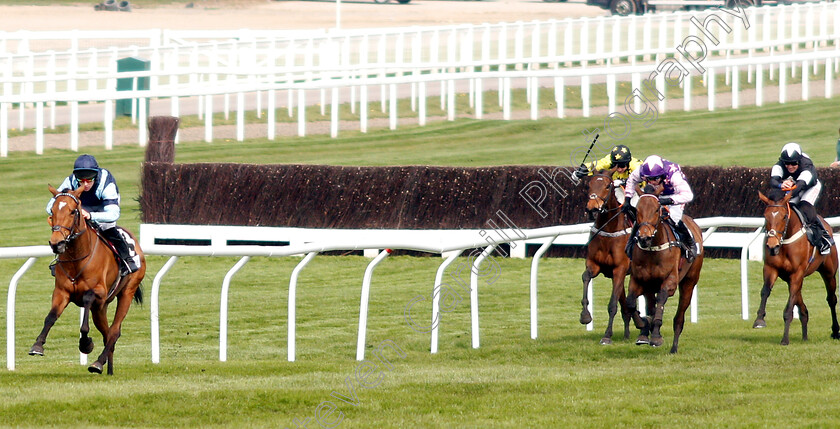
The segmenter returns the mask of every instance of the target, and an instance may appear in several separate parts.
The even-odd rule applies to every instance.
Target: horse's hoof
[[[649,337],[640,335],[637,339],[635,344],[638,345],[646,345],[650,344],[650,342]]]
[[[97,361],[88,367],[88,371],[92,373],[102,374],[103,370],[103,365],[99,362]]]
[[[88,354],[92,352],[94,348],[94,343],[92,339],[88,337],[86,338],[80,338],[79,341],[79,351],[84,354]]]
[[[785,346],[789,345],[789,340],[785,339],[784,339],[779,343],[783,346]]]
[[[33,346],[29,352],[30,357],[31,356],[44,356],[44,350],[42,346]]]
[[[584,325],[588,324],[592,322],[592,318],[591,314],[587,311],[582,311],[580,317],[580,323]]]
[[[836,340],[839,339],[840,339],[840,332],[835,332],[831,334],[831,338]]]
[[[756,320],[754,323],[753,328],[758,329],[767,327],[766,326],[766,324],[764,320]]]
[[[605,337],[600,340],[600,344],[603,345],[612,345],[612,341],[610,338],[606,337]]]
[[[652,337],[650,341],[650,346],[655,347],[659,347],[663,345],[664,341],[664,339],[660,336],[658,337]]]

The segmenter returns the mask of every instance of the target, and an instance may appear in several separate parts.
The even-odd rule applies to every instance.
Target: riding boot
[[[676,230],[680,236],[680,240],[685,247],[685,255],[687,262],[692,263],[696,257],[695,243],[690,233],[686,224],[681,220],[676,225]]]
[[[823,255],[829,254],[831,248],[834,244],[833,236],[830,232],[826,230],[819,218],[813,205],[806,201],[801,201],[797,206],[805,217],[807,226],[814,231],[813,235],[814,239],[811,244],[819,248],[820,253]]]
[[[116,227],[100,231],[103,235],[112,243],[117,251],[120,261],[120,276],[123,277],[136,271],[139,269],[129,252],[128,246],[124,239],[117,229]]]

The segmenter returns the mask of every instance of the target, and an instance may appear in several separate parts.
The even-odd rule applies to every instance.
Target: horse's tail
[[[142,305],[143,303],[143,299],[142,282],[137,288],[134,294],[133,300],[138,304]]]

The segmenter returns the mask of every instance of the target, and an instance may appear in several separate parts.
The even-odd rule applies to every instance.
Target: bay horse
[[[807,325],[809,318],[808,310],[803,301],[801,291],[804,278],[812,274],[816,271],[820,273],[826,288],[827,300],[832,316],[832,339],[840,339],[840,326],[837,319],[836,310],[837,299],[836,292],[836,274],[838,269],[837,248],[833,245],[828,255],[822,255],[805,237],[802,223],[797,215],[793,215],[789,202],[792,195],[788,192],[783,196],[781,190],[773,190],[767,197],[759,191],[759,197],[766,205],[764,213],[766,235],[764,252],[763,285],[761,293],[761,301],[753,328],[765,328],[766,303],[776,280],[780,278],[789,284],[789,296],[783,315],[785,326],[781,344],[789,345],[789,330],[793,315],[793,308],[795,304],[799,309],[803,340],[807,340]],[[831,231],[831,227],[820,216],[820,220],[827,231]]]
[[[142,292],[140,284],[144,277],[146,268],[145,257],[135,239],[135,250],[140,259],[139,270],[120,279],[118,264],[113,253],[94,229],[81,215],[81,204],[79,199],[85,187],[72,191],[60,192],[50,185],[49,189],[55,198],[52,208],[52,215],[49,220],[52,232],[49,243],[57,258],[55,274],[55,287],[53,292],[51,309],[45,319],[43,328],[28,354],[43,356],[46,338],[51,328],[70,302],[84,309],[83,319],[80,330],[79,351],[85,354],[92,352],[94,347],[93,341],[89,336],[89,317],[92,313],[93,323],[103,336],[104,348],[98,359],[89,366],[88,371],[102,374],[103,367],[107,362],[107,373],[113,376],[113,355],[116,341],[121,336],[121,325],[133,300],[142,303]],[[113,323],[109,326],[107,318],[107,306],[115,297],[118,301]]]
[[[612,343],[614,317],[620,304],[624,323],[624,338],[628,339],[630,334],[629,329],[630,315],[625,306],[625,278],[628,272],[630,261],[626,254],[625,249],[631,230],[616,196],[616,187],[612,178],[613,169],[595,172],[591,177],[588,184],[588,201],[585,209],[594,220],[591,237],[587,247],[586,268],[582,275],[583,286],[582,311],[580,317],[580,324],[587,324],[593,320],[588,308],[588,288],[591,280],[601,274],[612,280],[613,286],[608,308],[609,320],[601,344],[607,345]]]
[[[630,267],[631,275],[627,298],[627,306],[637,328],[641,331],[636,343],[638,345],[648,344],[655,347],[661,346],[664,342],[660,331],[666,301],[679,289],[679,301],[673,324],[674,338],[670,353],[677,353],[679,340],[685,322],[685,312],[690,303],[693,292],[699,278],[703,262],[702,232],[695,222],[688,215],[683,215],[682,219],[691,232],[699,248],[697,255],[693,262],[688,263],[673,231],[665,220],[669,215],[668,210],[659,203],[658,195],[662,189],[647,185],[637,204],[637,242],[633,247]],[[648,317],[642,318],[637,309],[636,299],[641,295],[645,295]]]

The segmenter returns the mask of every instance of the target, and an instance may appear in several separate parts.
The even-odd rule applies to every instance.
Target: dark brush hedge
[[[520,229],[587,222],[583,208],[586,198],[585,183],[578,186],[562,175],[556,175],[556,183],[569,194],[564,197],[550,186],[540,171],[551,172],[555,167],[509,166],[471,168],[414,166],[392,167],[349,167],[313,165],[183,164],[163,162],[147,162],[144,167],[140,203],[143,223],[305,227],[320,228],[452,229],[471,229],[490,228],[489,219],[504,227],[495,212],[501,209]],[[687,206],[686,214],[695,217],[726,216],[762,216],[763,206],[756,193],[766,188],[770,168],[722,167],[684,167],[685,172],[695,194],[695,200]],[[831,192],[840,170],[824,168],[818,172],[825,188],[816,209],[826,217],[840,215],[840,197]],[[546,200],[541,204],[547,215],[543,217],[520,196],[520,190],[538,180],[546,190]]]

